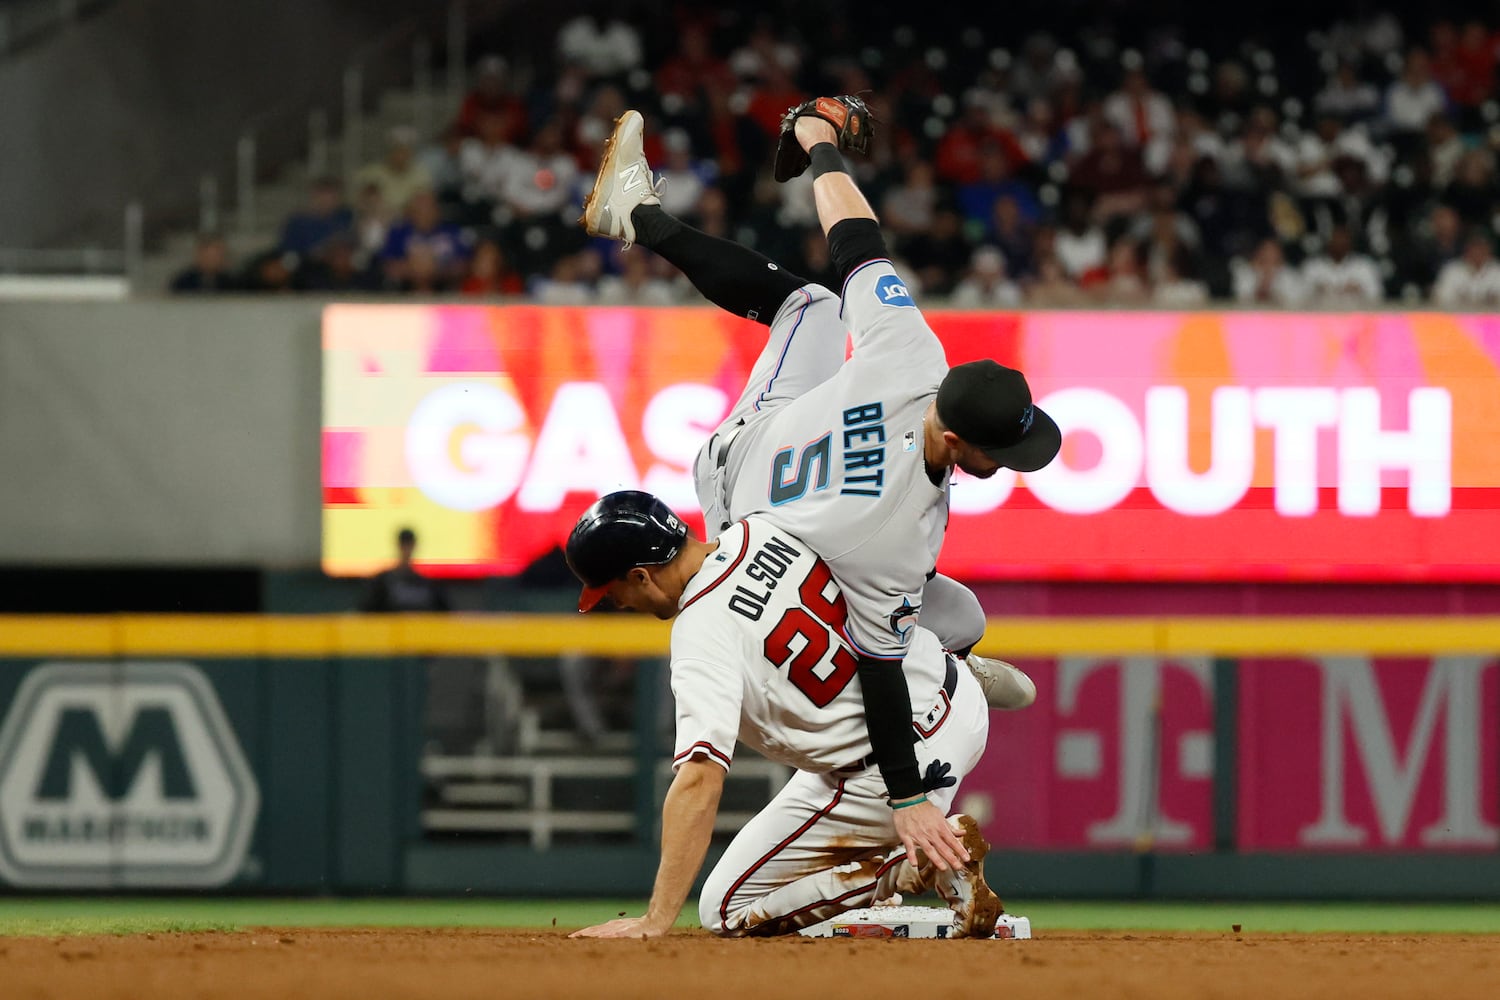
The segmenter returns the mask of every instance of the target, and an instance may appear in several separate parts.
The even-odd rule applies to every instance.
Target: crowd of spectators
[[[477,62],[472,89],[443,133],[429,139],[395,129],[382,157],[347,179],[323,177],[310,186],[306,208],[287,219],[278,244],[233,268],[221,239],[207,233],[173,290],[518,295],[549,303],[685,303],[695,295],[670,266],[646,251],[586,237],[576,222],[612,121],[629,106],[647,115],[647,157],[664,178],[663,207],[707,231],[753,246],[808,278],[828,280],[830,267],[806,176],[782,186],[769,177],[770,154],[786,107],[818,93],[866,93],[880,126],[872,157],[850,163],[885,226],[899,265],[926,297],[964,307],[1135,305],[1187,307],[1214,300],[1281,306],[1358,307],[1389,300],[1462,308],[1500,307],[1500,266],[1491,250],[1500,206],[1496,75],[1500,36],[1484,20],[1420,21],[1375,14],[1281,33],[1276,40],[1199,45],[1189,29],[1154,26],[1132,42],[1081,23],[1070,31],[1026,30],[999,43],[975,26],[943,24],[924,34],[898,17],[807,32],[791,17],[683,8],[649,25],[599,9],[560,24],[551,52],[508,51]]]

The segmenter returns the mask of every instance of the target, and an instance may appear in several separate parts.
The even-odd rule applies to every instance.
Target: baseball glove
[[[807,115],[819,117],[830,123],[837,131],[837,147],[867,155],[873,130],[871,114],[865,102],[857,97],[845,95],[837,97],[820,97],[789,109],[782,119],[781,130],[774,162],[774,177],[780,183],[804,173],[811,160],[793,133],[797,118]]]

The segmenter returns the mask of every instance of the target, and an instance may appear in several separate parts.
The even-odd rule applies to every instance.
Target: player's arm
[[[657,937],[669,932],[683,908],[706,855],[723,789],[725,772],[722,766],[703,756],[682,763],[665,798],[662,817],[661,858],[650,903],[644,916],[617,919],[575,932],[572,937],[629,938]]]
[[[650,905],[645,916],[619,919],[574,933],[581,937],[652,937],[666,933],[678,917],[707,852],[727,770],[731,766],[741,714],[743,673],[732,666],[753,652],[742,647],[744,632],[703,628],[701,618],[691,622],[680,617],[673,629],[671,679],[677,717],[674,762],[678,769],[663,805],[661,859]]]
[[[841,562],[839,579],[847,613],[843,632],[858,656],[857,670],[874,760],[885,783],[896,829],[909,854],[915,856],[919,849],[941,868],[960,867],[969,859],[960,839],[939,809],[927,801],[913,743],[912,704],[904,668],[912,627],[921,605],[921,576],[910,582],[917,585],[915,592],[902,592],[899,581],[887,577],[885,569],[922,556],[920,552],[908,553],[889,544],[880,547],[878,558],[868,547],[860,550],[878,562],[867,566],[859,554],[851,553]]]
[[[910,695],[901,660],[859,656],[857,674],[860,680],[873,756],[887,788],[895,826],[909,857],[916,858],[919,852],[933,860],[940,870],[961,868],[970,858],[960,838],[949,825],[945,815],[926,798],[912,740]]]
[[[874,211],[852,177],[845,171],[838,147],[839,134],[828,120],[807,114],[794,120],[794,136],[807,152],[814,177],[813,188],[818,218],[828,240],[831,261],[843,289],[844,313],[854,338],[856,360],[876,353],[896,359],[908,378],[913,372],[947,373],[944,348],[924,322],[909,322],[916,309],[904,281],[892,273],[888,260],[889,254]],[[880,279],[891,299],[876,301],[878,289],[850,285],[850,278],[868,265],[885,273]],[[851,287],[862,291],[851,304]],[[907,306],[906,315],[890,312]]]

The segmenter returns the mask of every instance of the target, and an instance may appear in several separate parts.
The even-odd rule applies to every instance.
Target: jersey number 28
[[[787,679],[819,708],[826,707],[845,688],[857,671],[857,660],[845,646],[838,645],[831,661],[833,669],[823,678],[816,672],[834,641],[831,637],[842,628],[847,618],[847,606],[841,592],[831,602],[825,593],[832,581],[831,572],[820,559],[798,589],[801,605],[789,608],[764,640],[764,653],[767,659],[778,667],[788,666]],[[794,641],[799,635],[804,642],[794,653]]]

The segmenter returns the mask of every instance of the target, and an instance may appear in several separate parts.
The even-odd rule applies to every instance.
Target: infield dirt
[[[447,1000],[710,997],[714,1000],[938,998],[1014,996],[1032,998],[1333,998],[1494,996],[1500,979],[1500,936],[1206,933],[1192,934],[1045,932],[1028,942],[961,941],[721,940],[691,930],[655,941],[573,941],[562,930],[259,930],[217,933],[0,939],[0,995],[9,1000],[28,998],[335,998],[437,997]]]

